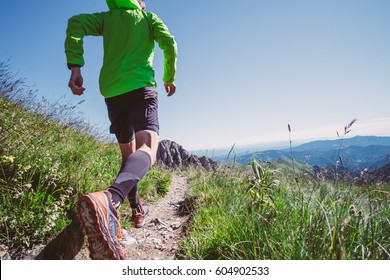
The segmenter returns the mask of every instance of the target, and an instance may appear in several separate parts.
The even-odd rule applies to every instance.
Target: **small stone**
[[[0,259],[3,260],[11,260],[11,257],[8,252],[4,251],[0,249]]]
[[[155,245],[160,245],[161,246],[163,242],[161,239],[153,238],[151,238],[150,241],[150,243],[157,244]]]
[[[125,246],[129,246],[134,244],[138,242],[137,241],[135,238],[129,237],[126,237],[122,238],[122,244]]]
[[[181,227],[181,223],[173,223],[172,225],[171,223],[171,227],[174,231],[175,230]]]

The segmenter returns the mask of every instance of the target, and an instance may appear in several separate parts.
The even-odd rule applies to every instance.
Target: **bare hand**
[[[72,67],[71,70],[71,76],[68,85],[74,95],[78,95],[79,96],[83,94],[85,90],[85,89],[83,86],[83,78],[81,74],[81,71],[79,67]]]
[[[168,94],[168,96],[172,96],[176,91],[176,85],[174,83],[170,83],[164,82],[164,86],[166,91]]]

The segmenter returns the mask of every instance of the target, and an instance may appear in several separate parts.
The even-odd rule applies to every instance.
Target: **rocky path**
[[[179,243],[183,238],[189,216],[183,209],[185,194],[187,187],[187,179],[182,176],[173,174],[171,183],[168,194],[154,205],[151,205],[150,212],[146,219],[144,227],[139,229],[132,227],[122,229],[123,240],[122,241],[125,251],[126,259],[133,260],[168,260],[175,259]],[[89,259],[89,252],[85,245],[75,259],[79,260],[84,259]]]

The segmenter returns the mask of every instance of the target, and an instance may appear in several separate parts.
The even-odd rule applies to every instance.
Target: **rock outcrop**
[[[377,183],[375,184],[382,183],[386,183],[386,184],[390,183],[390,163],[387,163],[387,164],[380,168],[368,174],[366,180],[367,181],[371,183]]]
[[[168,140],[163,140],[159,142],[157,154],[157,163],[159,166],[176,169],[185,168],[190,166],[194,166],[203,168],[207,170],[217,170],[218,166],[216,162],[205,156],[199,157],[195,155],[191,154],[187,151],[180,145],[175,142]]]
[[[368,168],[361,170],[351,170],[347,168],[340,167],[336,169],[336,166],[327,166],[323,167],[317,166],[313,166],[313,170],[316,178],[321,179],[336,181],[342,181],[352,183],[358,185],[386,184],[390,183],[390,163],[387,163],[386,165],[371,172]]]

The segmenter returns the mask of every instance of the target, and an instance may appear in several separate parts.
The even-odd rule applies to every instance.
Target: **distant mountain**
[[[291,149],[296,162],[305,163],[312,165],[325,166],[330,165],[341,164],[345,167],[352,170],[360,170],[367,168],[374,170],[383,166],[390,161],[390,137],[362,136],[358,136],[351,138],[347,138],[340,140],[323,140],[310,142]],[[283,149],[279,150],[271,150],[248,153],[244,155],[238,155],[235,160],[242,165],[250,162],[254,159],[265,161],[274,161],[280,159],[291,160],[291,153],[290,149]]]
[[[378,146],[390,146],[390,137],[366,136],[356,136],[351,138],[346,138],[342,140],[325,140],[311,141],[313,142],[306,143],[294,148],[293,147],[294,151],[304,151],[311,150],[324,151],[334,149],[339,149],[340,145],[340,141],[341,141],[342,147],[356,146],[361,147],[366,147],[375,145]]]

